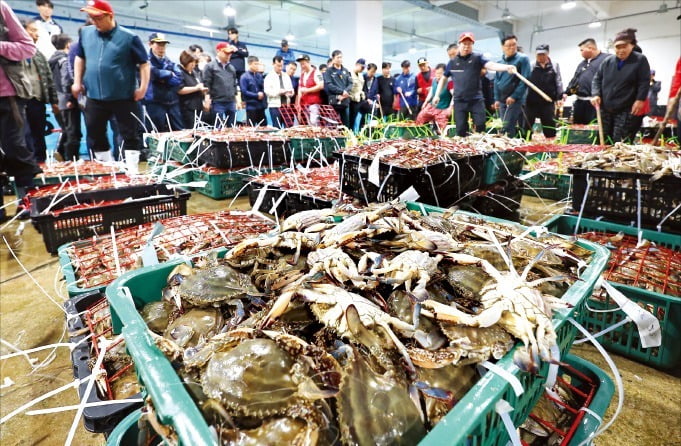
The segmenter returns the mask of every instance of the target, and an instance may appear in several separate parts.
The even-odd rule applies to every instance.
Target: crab
[[[393,240],[380,242],[379,245],[388,246],[397,250],[417,250],[429,252],[453,252],[460,251],[464,245],[454,239],[451,235],[440,232],[428,230],[420,230],[418,231],[408,231],[397,235]]]
[[[372,271],[373,276],[384,276],[387,283],[392,284],[394,288],[404,284],[407,291],[412,293],[419,301],[425,300],[428,296],[426,287],[432,276],[437,273],[439,262],[444,258],[440,253],[433,257],[426,252],[411,250],[401,253],[391,260],[382,268],[377,268]],[[417,281],[417,285],[412,289],[412,281]]]
[[[367,282],[360,274],[356,265],[351,257],[341,249],[332,247],[315,250],[309,253],[307,258],[307,262],[311,269],[306,276],[312,277],[320,272],[324,272],[333,279],[340,283],[344,283],[349,280],[356,288],[363,289],[367,289],[372,287],[372,283]]]
[[[477,374],[475,368],[471,366],[461,366],[450,365],[436,369],[428,368],[417,368],[417,380],[414,385],[418,390],[422,397],[425,403],[425,412],[428,423],[431,427],[438,423],[450,410],[473,386],[477,380]]]
[[[280,232],[284,232],[292,230],[307,232],[318,232],[329,226],[325,222],[336,213],[331,209],[316,209],[299,212],[288,217],[281,223]]]
[[[185,278],[179,286],[170,288],[169,293],[173,301],[185,301],[195,306],[219,306],[225,302],[239,297],[262,295],[253,284],[249,275],[240,272],[225,264],[219,264],[202,268],[194,268],[193,274]]]
[[[294,249],[295,253],[292,259],[291,263],[297,263],[300,254],[303,247],[307,249],[313,249],[318,245],[321,237],[319,233],[289,232],[284,232],[273,236],[261,237],[244,240],[235,245],[224,257],[225,261],[230,262],[238,262],[251,251],[257,249],[260,254],[267,253],[260,248],[267,248],[271,250],[279,248]]]
[[[262,327],[267,327],[273,320],[284,313],[293,299],[297,297],[310,304],[310,308],[317,319],[325,326],[331,328],[342,338],[356,339],[346,317],[349,308],[354,307],[359,315],[360,322],[365,327],[380,327],[402,356],[410,373],[414,372],[414,367],[404,345],[398,338],[393,328],[407,337],[413,336],[414,326],[388,314],[372,302],[361,296],[329,283],[312,283],[307,286],[296,286],[285,289],[275,302],[261,323]]]
[[[204,340],[213,336],[219,331],[223,324],[224,320],[220,310],[213,307],[205,308],[192,308],[169,324],[164,332],[164,336],[177,344],[180,348],[191,347],[195,346]]]

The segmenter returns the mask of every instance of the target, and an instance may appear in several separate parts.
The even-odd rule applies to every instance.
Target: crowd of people
[[[3,170],[13,173],[20,187],[30,186],[34,174],[40,171],[36,163],[45,160],[45,105],[50,103],[62,129],[58,151],[65,160],[77,159],[81,137],[81,114],[85,117],[87,144],[96,159],[110,161],[119,150],[140,150],[142,129],[164,131],[195,127],[200,122],[236,126],[237,110],[245,108],[247,124],[286,126],[280,108],[294,104],[313,126],[319,123],[321,105],[331,105],[344,125],[354,130],[372,119],[414,119],[418,124],[432,123],[438,132],[453,120],[458,135],[484,131],[488,113],[498,113],[503,123],[503,132],[514,137],[540,120],[545,137],[555,137],[557,112],[568,95],[575,95],[572,122],[586,125],[595,119],[597,107],[601,110],[604,132],[612,141],[631,140],[640,126],[643,115],[655,107],[660,86],[637,44],[635,29],[626,29],[614,37],[615,55],[601,52],[591,37],[578,44],[583,60],[564,89],[559,64],[551,59],[549,44],[536,46],[533,60],[521,51],[517,36],[510,35],[501,39],[502,58],[495,62],[474,51],[475,35],[465,31],[447,50],[447,62],[432,66],[425,57],[418,58],[414,73],[409,60],[402,61],[399,74],[392,75],[390,62],[382,62],[380,74],[377,65],[360,58],[349,69],[344,63],[342,50],[334,50],[326,64],[312,65],[309,55],[296,55],[285,39],[271,61],[252,55],[234,27],[227,29],[228,39],[215,45],[213,57],[199,45],[190,45],[175,62],[165,54],[169,41],[161,31],[149,34],[146,44],[134,33],[117,23],[113,7],[105,0],[90,0],[81,10],[89,17],[76,38],[68,37],[53,19],[51,0],[36,0],[39,16],[20,23],[7,4],[1,0],[2,10],[0,84],[0,129],[2,134]],[[46,56],[36,47],[40,33],[49,35],[55,51]],[[106,133],[108,124],[113,128],[117,143],[113,153]],[[548,100],[526,85],[518,74],[528,79],[548,96]]]

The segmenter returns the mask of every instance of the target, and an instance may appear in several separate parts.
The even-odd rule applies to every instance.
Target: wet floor
[[[46,252],[40,235],[27,221],[23,235],[12,243],[17,247],[18,257],[35,282],[22,269],[9,253],[3,242],[0,249],[0,339],[22,349],[68,341],[61,305],[66,297],[65,287],[57,259]],[[594,442],[599,446],[646,445],[680,445],[681,437],[681,379],[613,355],[624,381],[625,395],[622,412],[612,428]],[[73,382],[69,348],[59,347],[54,349],[30,355],[42,362],[53,354],[52,361],[34,371],[24,356],[0,361],[0,380],[3,384],[0,394],[0,416],[5,417],[33,399]],[[64,445],[74,420],[75,410],[53,414],[29,416],[21,413],[0,425],[0,445]],[[523,201],[523,213],[531,223],[543,219],[560,208],[552,202],[543,202],[525,197]],[[189,214],[227,209],[232,199],[217,201],[194,193],[188,203]],[[78,404],[78,399],[74,386],[35,405],[31,409],[41,409]],[[104,436],[87,432],[79,420],[72,445],[96,445],[105,444]],[[592,347],[575,347],[573,351],[607,371],[607,366]],[[247,199],[238,199],[233,208],[248,209]],[[606,421],[613,414],[617,401],[616,395],[606,416]],[[11,237],[17,226],[16,222],[3,233]],[[12,351],[5,345],[1,345],[0,351],[3,355]]]

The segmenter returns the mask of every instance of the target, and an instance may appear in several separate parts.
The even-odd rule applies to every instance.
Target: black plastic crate
[[[96,433],[110,433],[120,421],[133,411],[142,406],[142,402],[130,402],[118,404],[90,407],[85,407],[83,413],[84,426],[88,431]],[[87,335],[81,333],[87,328],[86,323],[80,315],[98,301],[105,298],[105,294],[99,291],[93,291],[76,297],[65,302],[64,306],[68,315],[67,324],[70,333],[78,333],[74,336],[70,336],[70,342],[79,342]],[[74,378],[83,379],[91,375],[90,363],[92,359],[91,348],[91,341],[86,341],[77,346],[71,353]],[[106,399],[101,398],[95,386],[93,386],[88,397],[88,403],[107,401]],[[77,390],[80,398],[84,395],[88,382],[82,382]],[[141,393],[137,393],[129,398],[136,399],[142,398]]]
[[[627,224],[636,224],[638,219],[639,195],[637,179],[640,183],[640,202],[641,226],[656,229],[659,224],[664,232],[681,233],[681,209],[676,209],[681,203],[681,178],[666,174],[656,181],[651,181],[651,174],[578,169],[570,168],[573,178],[572,212],[579,213],[584,201],[583,215],[590,218],[601,217],[607,220]]]
[[[285,199],[286,205],[286,214],[291,215],[303,211],[310,210],[325,209],[333,207],[333,201],[320,199],[311,196],[298,193],[288,193]]]
[[[274,203],[278,202],[276,209],[276,214],[280,216],[284,215],[286,212],[286,198],[279,200],[282,195],[286,193],[278,187],[270,185],[268,185],[261,204],[259,211],[269,213]],[[264,184],[253,181],[245,180],[243,181],[248,184],[248,192],[249,202],[252,207],[255,203],[261,191],[264,187]]]
[[[512,221],[518,221],[520,216],[518,212],[524,189],[524,182],[516,178],[510,178],[501,180],[492,185],[484,186],[474,193],[470,195],[468,199],[463,200],[460,207],[463,209],[494,217]]]
[[[48,208],[53,197],[43,197],[35,199],[31,205],[31,219],[39,228],[48,252],[55,254],[60,245],[95,235],[108,234],[112,225],[116,230],[154,221],[186,214],[187,201],[192,193],[179,189],[170,189],[164,184],[152,184],[86,192],[68,196],[50,210],[58,210],[71,205],[125,199],[143,199],[138,201],[126,202],[108,206],[85,208],[55,215],[40,213]]]
[[[200,162],[215,167],[228,169],[246,167],[252,166],[256,168],[272,169],[276,166],[287,164],[289,158],[285,140],[226,141],[219,141],[208,139],[203,139],[198,148],[199,154],[198,158]]]
[[[379,162],[379,187],[368,181],[369,170],[372,160],[341,153],[334,153],[339,160],[341,191],[359,199],[365,203],[390,201],[397,198],[412,185],[420,196],[417,201],[427,204],[443,207],[447,207],[453,204],[467,192],[474,190],[481,184],[484,159],[484,155],[462,156],[452,156],[449,160],[421,168],[402,168]]]

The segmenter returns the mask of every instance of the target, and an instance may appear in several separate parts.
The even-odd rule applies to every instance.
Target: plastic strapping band
[[[633,321],[628,315],[626,318],[621,321],[602,330],[592,335],[593,338],[597,338],[626,324]],[[575,340],[573,344],[577,345],[583,343],[590,341],[588,338],[583,338],[581,339]],[[612,311],[621,310],[619,307]]]
[[[585,205],[588,195],[588,194],[590,187],[589,174],[587,171],[586,176],[586,187],[584,193],[584,194],[581,205],[580,204],[580,209],[575,227],[575,231],[573,235],[577,236],[577,232],[580,225],[580,223]]]
[[[524,393],[524,390],[521,383],[519,379],[510,372],[504,369],[499,366],[488,361],[485,361],[479,364],[499,376],[510,384],[514,391],[517,397],[518,397]]]
[[[554,361],[549,366],[548,375],[547,380],[545,386],[548,389],[552,389],[555,384],[558,372],[560,357],[561,353],[557,345],[552,345],[550,349],[551,354]]]
[[[640,179],[636,178],[637,196],[637,220],[638,240],[638,244],[640,247],[642,237],[641,224],[641,186]]]
[[[587,407],[582,407],[578,410],[583,411],[597,420],[599,427],[602,423],[602,417]]]
[[[671,212],[664,217],[656,227],[658,232],[662,232],[662,226],[666,220],[674,214],[681,209],[681,203],[675,207]]]
[[[501,399],[495,405],[495,411],[498,413],[502,420],[510,439],[511,444],[514,446],[522,446],[519,435],[511,418],[509,413],[515,409],[505,400]]]

